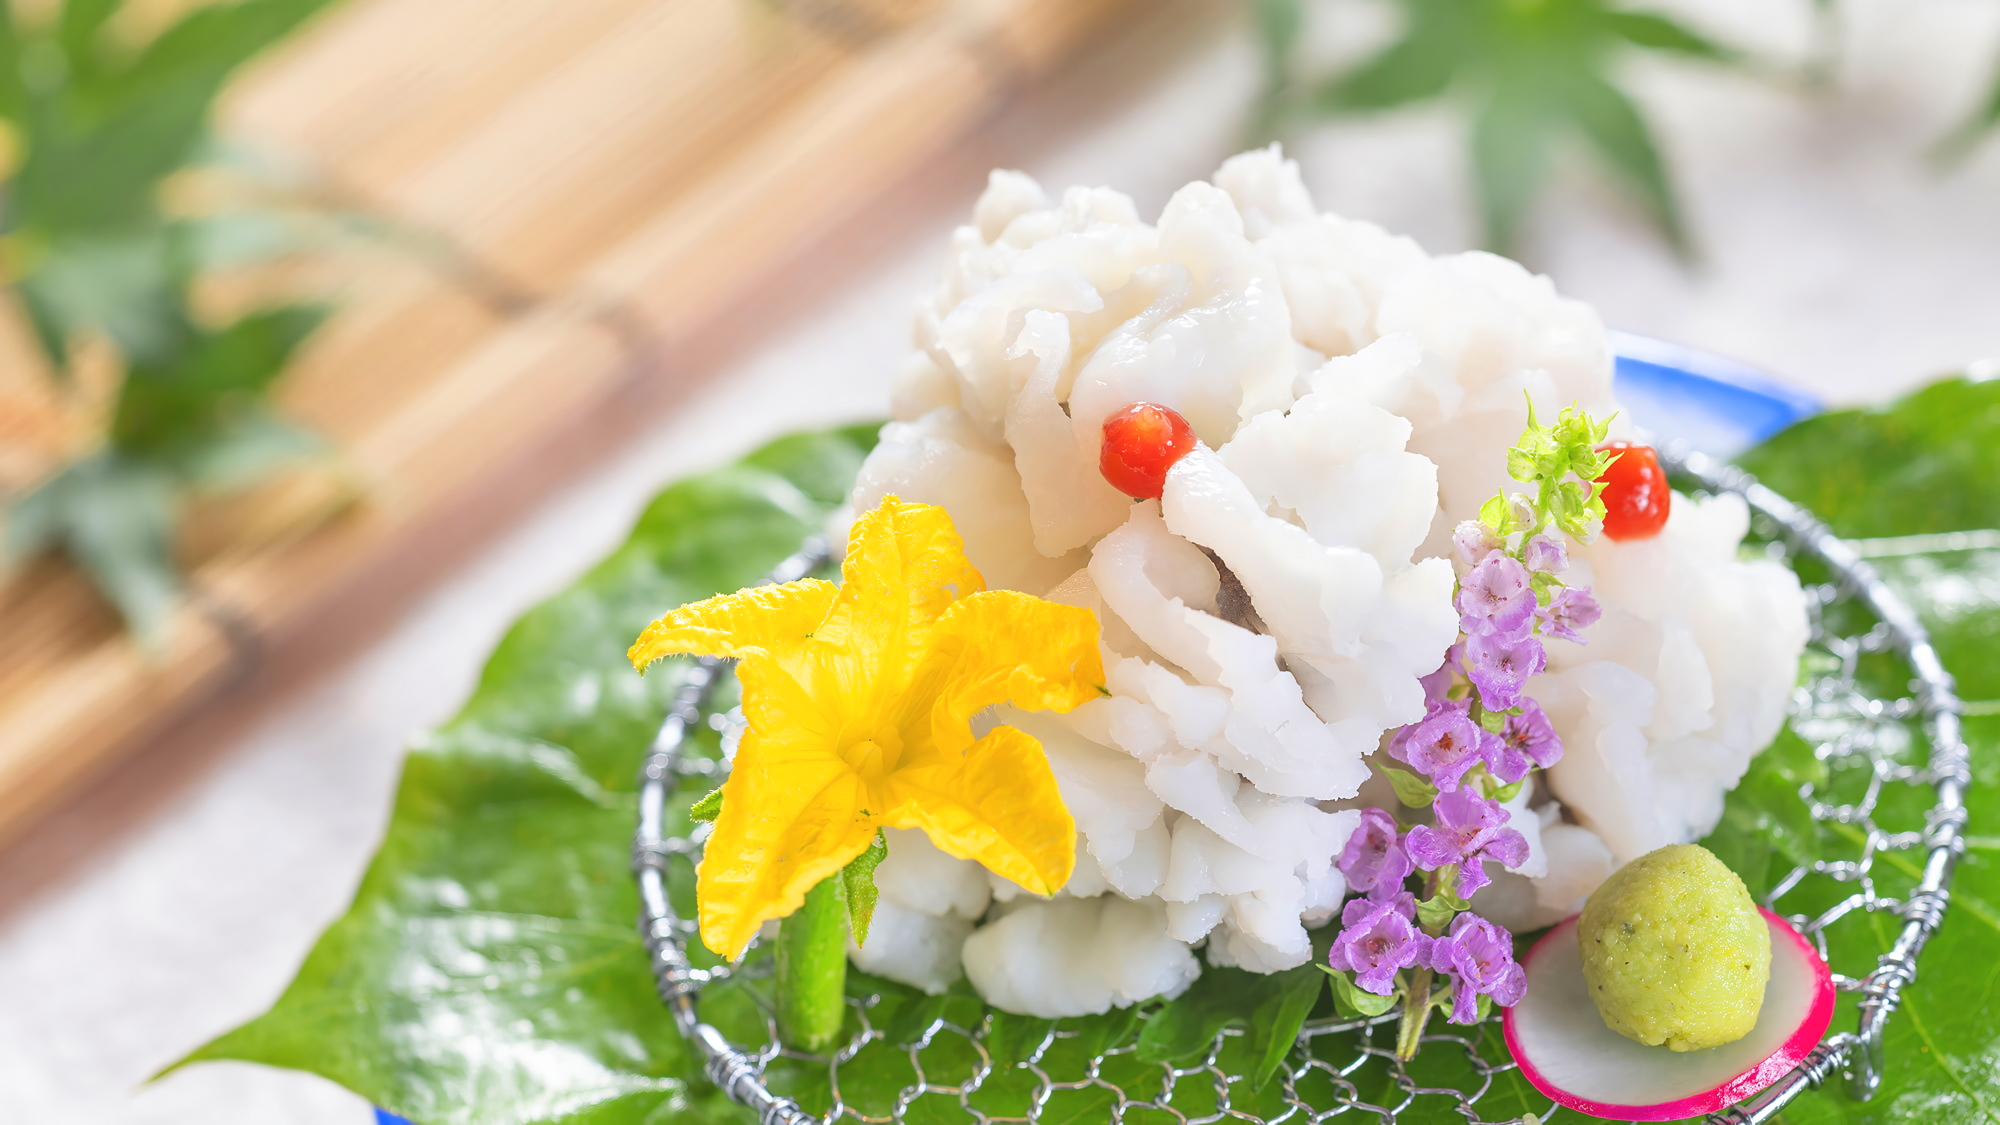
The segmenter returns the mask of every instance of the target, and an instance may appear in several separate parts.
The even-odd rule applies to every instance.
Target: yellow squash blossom
[[[1004,725],[975,740],[968,720],[1003,701],[1025,709],[1067,711],[1100,694],[1104,679],[1092,613],[1012,591],[986,591],[944,509],[888,497],[851,527],[841,586],[814,579],[744,590],[681,607],[650,625],[628,653],[636,668],[676,653],[735,657],[747,724],[700,869],[697,891],[702,941],[723,956],[738,956],[764,921],[796,912],[808,891],[867,850],[881,827],[920,828],[946,853],[975,861],[1039,894],[1051,893],[1067,882],[1074,864],[1075,828],[1038,741]]]

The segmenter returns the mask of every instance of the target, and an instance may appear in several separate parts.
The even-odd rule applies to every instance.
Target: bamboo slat
[[[302,645],[357,610],[396,602],[463,546],[468,529],[494,526],[548,479],[545,457],[640,384],[663,379],[650,357],[700,338],[718,313],[746,299],[807,245],[978,121],[1015,85],[1047,70],[1109,20],[1141,8],[1140,0],[352,0],[246,76],[225,100],[226,133],[252,147],[284,153],[317,172],[331,194],[385,216],[445,249],[427,258],[385,256],[361,275],[287,375],[281,398],[288,412],[332,436],[342,449],[340,474],[286,478],[196,518],[184,545],[197,597],[177,615],[163,653],[142,655],[86,584],[57,560],[42,560],[0,580],[0,841],[17,834],[105,764],[229,682],[251,653]],[[33,441],[0,431],[0,464],[16,464]]]

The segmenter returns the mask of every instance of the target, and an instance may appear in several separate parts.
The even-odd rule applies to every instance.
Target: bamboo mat
[[[408,586],[423,564],[526,486],[547,487],[547,452],[647,382],[673,378],[656,360],[699,338],[714,318],[753,295],[812,240],[967,130],[1004,97],[1143,0],[351,0],[243,79],[224,103],[225,134],[245,145],[302,160],[345,198],[450,248],[449,260],[388,257],[374,264],[295,363],[281,391],[286,412],[332,436],[342,449],[342,475],[300,474],[199,513],[183,545],[194,595],[174,621],[163,653],[141,654],[89,587],[57,559],[42,559],[0,581],[0,840],[19,833],[76,786],[195,704],[226,689],[266,653],[312,643],[317,631]],[[0,468],[61,445],[29,410],[0,409]],[[0,325],[0,352],[18,355],[19,325]]]

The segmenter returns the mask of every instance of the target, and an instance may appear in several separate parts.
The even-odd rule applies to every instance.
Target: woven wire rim
[[[1857,1026],[1828,1034],[1801,1063],[1761,1093],[1707,1119],[1716,1125],[1770,1122],[1789,1101],[1841,1071],[1854,1098],[1868,1100],[1882,1083],[1884,1029],[1949,903],[1949,883],[1963,844],[1969,769],[1955,688],[1915,613],[1855,550],[1804,510],[1736,468],[1672,445],[1659,451],[1666,470],[1713,494],[1734,493],[1746,499],[1760,529],[1787,560],[1817,559],[1831,579],[1807,590],[1814,649],[1826,669],[1802,683],[1790,705],[1790,722],[1830,769],[1868,770],[1861,798],[1841,803],[1807,783],[1798,793],[1815,822],[1841,824],[1863,837],[1855,860],[1820,859],[1793,868],[1763,900],[1772,907],[1808,879],[1853,885],[1854,889],[1815,917],[1793,913],[1788,919],[1827,956],[1826,928],[1857,908],[1903,919],[1896,940],[1864,978],[1835,975],[1836,988],[1859,994]],[[1158,1067],[1159,1094],[1135,1098],[1101,1074],[1105,1064],[1135,1049],[1130,1038],[1090,1059],[1075,1077],[1060,1080],[1042,1063],[1074,1031],[1050,1030],[1015,1063],[1035,1078],[1026,1117],[990,1117],[971,1100],[997,1069],[984,1041],[991,1024],[965,1028],[937,1018],[905,1049],[915,1073],[888,1116],[870,1115],[842,1101],[838,1067],[885,1034],[869,1021],[876,998],[852,1000],[861,1030],[830,1058],[817,1059],[782,1048],[770,1019],[765,1044],[741,1048],[700,1017],[697,1000],[704,985],[729,977],[733,966],[695,967],[686,952],[696,927],[673,910],[666,873],[675,856],[691,863],[700,853],[705,827],[685,837],[664,834],[665,802],[683,776],[718,785],[725,766],[681,753],[690,734],[708,717],[710,699],[729,662],[705,657],[689,667],[643,766],[633,860],[641,897],[640,927],[659,992],[682,1034],[701,1050],[709,1077],[732,1098],[756,1111],[763,1125],[903,1121],[911,1105],[926,1094],[952,1097],[975,1121],[1035,1121],[1060,1091],[1102,1089],[1115,1094],[1110,1120],[1141,1110],[1160,1111],[1181,1122],[1315,1122],[1357,1111],[1391,1125],[1421,1097],[1456,1098],[1456,1110],[1467,1122],[1482,1123],[1476,1104],[1511,1062],[1492,1062],[1480,1053],[1483,1037],[1497,1034],[1497,1021],[1424,1036],[1433,1052],[1452,1044],[1464,1052],[1473,1080],[1452,1088],[1421,1085],[1392,1055],[1394,1012],[1367,1020],[1308,1020],[1280,1072],[1283,1110],[1268,1119],[1231,1104],[1232,1086],[1242,1078],[1222,1065],[1226,1041],[1243,1032],[1227,1028],[1196,1065]],[[767,1068],[782,1055],[827,1065],[834,1103],[822,1118],[767,1085]],[[1886,785],[1929,786],[1936,794],[1921,831],[1886,832],[1873,817]],[[1913,673],[1907,697],[1877,699],[1857,685],[1857,663],[1875,652],[1899,656]],[[1882,853],[1924,850],[1920,878],[1900,900],[1877,893],[1872,864]],[[977,1055],[971,1071],[955,1082],[928,1077],[922,1053],[944,1036],[962,1037]],[[768,574],[766,583],[794,582],[831,562],[828,543],[814,536]],[[1401,1096],[1393,1106],[1365,1102],[1353,1078],[1370,1060],[1382,1060]],[[1172,1103],[1184,1080],[1212,1087],[1214,1111],[1191,1117]],[[1828,623],[1828,609],[1850,601],[1875,619],[1871,627],[1855,635]],[[1330,1060],[1312,1049],[1315,1038],[1352,1034],[1359,1040],[1351,1056]],[[1920,725],[1930,745],[1925,766],[1896,761],[1909,742],[1911,723]],[[1328,1090],[1333,1100],[1312,1105],[1308,1093]]]

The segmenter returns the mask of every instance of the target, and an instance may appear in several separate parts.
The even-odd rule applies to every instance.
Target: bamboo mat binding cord
[[[719,315],[780,278],[804,247],[981,119],[1017,84],[1047,70],[1136,0],[352,0],[254,68],[224,99],[224,135],[310,170],[319,191],[380,219],[419,251],[372,258],[285,376],[281,408],[336,442],[360,499],[342,507],[328,484],[287,477],[197,519],[183,553],[191,591],[157,660],[140,655],[93,593],[65,566],[46,558],[0,580],[0,839],[14,836],[104,764],[198,701],[242,681],[261,653],[286,651],[359,606],[398,602],[426,578],[421,560],[451,556],[465,527],[496,526],[527,484],[549,488],[535,461],[636,385],[685,378],[662,358],[710,333]]]

